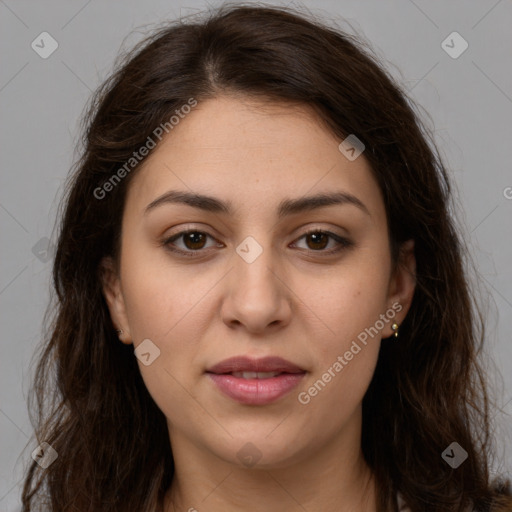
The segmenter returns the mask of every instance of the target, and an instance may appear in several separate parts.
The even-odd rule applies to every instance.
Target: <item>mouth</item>
[[[276,377],[283,374],[288,372],[263,372],[241,371],[236,372],[231,372],[226,375],[233,375],[234,377],[246,379],[266,379]]]
[[[274,375],[265,375],[273,373],[277,374],[282,373],[287,373],[292,374],[305,372],[305,370],[293,363],[280,357],[272,356],[256,359],[250,358],[246,356],[236,356],[220,362],[207,369],[207,373],[220,374],[241,374],[237,376],[243,377],[243,374],[250,374],[254,373],[260,375],[264,378],[272,377]],[[257,378],[252,375],[250,378]]]
[[[306,371],[298,366],[284,359],[276,357],[270,357],[259,359],[251,359],[244,356],[239,356],[221,362],[208,369],[206,373],[220,392],[237,402],[248,405],[265,405],[276,401],[289,393],[292,389],[296,387],[305,375]]]

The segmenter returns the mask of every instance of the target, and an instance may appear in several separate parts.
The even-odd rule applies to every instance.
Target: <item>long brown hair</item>
[[[224,5],[204,19],[183,20],[164,25],[121,58],[115,71],[93,96],[83,123],[83,148],[66,190],[53,273],[56,296],[29,399],[29,409],[37,399],[36,435],[39,442],[48,442],[59,455],[46,470],[31,460],[22,494],[23,510],[136,512],[161,510],[164,493],[171,484],[174,468],[165,418],[144,385],[131,347],[118,341],[101,289],[100,262],[107,254],[119,259],[120,228],[126,191],[138,166],[126,170],[114,184],[112,178],[163,122],[192,98],[199,102],[225,93],[248,95],[271,101],[304,104],[313,107],[327,127],[341,139],[353,133],[366,145],[365,154],[383,194],[389,228],[392,258],[396,265],[400,243],[414,238],[418,280],[411,308],[400,329],[400,343],[382,343],[377,369],[363,402],[362,451],[377,480],[378,511],[397,511],[395,495],[399,491],[413,511],[459,511],[472,502],[477,511],[512,511],[510,491],[489,482],[491,444],[489,406],[484,373],[478,360],[484,339],[483,320],[469,286],[465,247],[449,213],[451,194],[449,179],[434,142],[405,91],[391,77],[361,39],[289,9],[263,6]],[[468,454],[467,460],[454,470],[440,455],[455,440]]]

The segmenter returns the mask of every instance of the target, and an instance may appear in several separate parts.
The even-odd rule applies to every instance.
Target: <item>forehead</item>
[[[187,190],[225,198],[231,201],[267,205],[286,197],[295,197],[309,193],[330,191],[336,188],[358,196],[378,213],[384,212],[379,189],[364,154],[351,162],[339,150],[340,139],[331,133],[318,118],[313,110],[307,106],[272,103],[234,97],[221,97],[201,102],[169,132],[143,163],[131,183],[127,199],[135,208],[143,208],[159,195],[171,189]]]

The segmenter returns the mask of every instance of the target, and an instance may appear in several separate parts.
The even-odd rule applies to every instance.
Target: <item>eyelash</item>
[[[339,245],[338,247],[328,250],[321,250],[303,249],[309,253],[321,253],[326,256],[332,255],[354,246],[354,243],[348,239],[331,232],[319,229],[311,229],[298,238],[297,241],[311,234],[319,234],[326,235],[330,238],[334,239]],[[162,240],[161,245],[170,251],[191,258],[198,257],[197,254],[205,251],[203,249],[191,250],[186,251],[173,247],[172,243],[185,235],[192,233],[198,233],[214,239],[214,237],[206,232],[194,229],[189,229],[175,234]]]

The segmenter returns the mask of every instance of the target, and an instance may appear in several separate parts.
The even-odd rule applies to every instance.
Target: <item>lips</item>
[[[284,372],[257,372],[243,371],[238,372],[231,372],[229,373],[235,377],[247,379],[264,379],[274,377],[282,374]]]
[[[290,362],[280,357],[268,357],[257,359],[253,359],[243,356],[238,356],[223,361],[213,366],[207,370],[208,373],[221,374],[226,374],[236,372],[277,373],[304,373],[305,370]]]
[[[244,356],[240,356],[225,360],[213,366],[205,372],[216,385],[217,389],[232,399],[241,403],[249,405],[262,405],[274,402],[288,393],[297,386],[307,372],[294,364],[279,357],[269,357],[258,359],[252,359]]]

